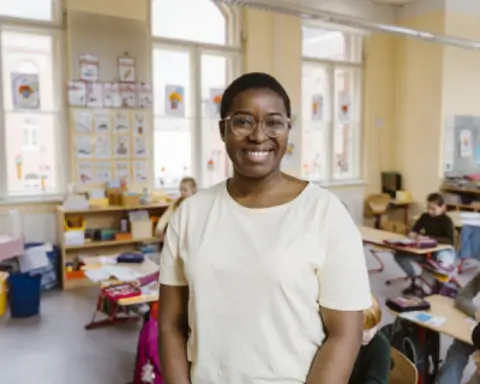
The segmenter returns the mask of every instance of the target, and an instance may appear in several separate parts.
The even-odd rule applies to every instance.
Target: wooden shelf
[[[442,191],[446,192],[459,193],[478,194],[480,195],[480,189],[470,189],[466,188],[448,187],[444,187],[443,186]]]
[[[81,210],[65,210],[63,206],[57,207],[58,211],[66,215],[75,214],[83,214],[96,213],[98,214],[110,212],[116,212],[136,210],[142,210],[157,209],[168,208],[170,204],[163,204],[140,205],[132,206],[111,206],[104,208],[89,208]]]
[[[480,206],[473,205],[459,204],[447,204],[448,209],[449,208],[453,208],[455,210],[467,210],[480,211]]]
[[[153,243],[160,242],[160,239],[156,237],[149,237],[151,238],[137,239],[118,240],[106,241],[98,241],[86,243],[82,245],[67,245],[63,247],[65,251],[74,250],[85,249],[105,247],[110,247],[124,245],[128,244],[143,243]]]

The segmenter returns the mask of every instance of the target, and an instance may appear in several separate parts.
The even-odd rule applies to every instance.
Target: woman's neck
[[[284,179],[282,172],[280,170],[276,172],[271,174],[264,178],[260,179],[253,179],[245,177],[235,172],[234,175],[230,181],[228,186],[231,194],[240,197],[247,197],[260,195],[270,191],[278,187],[280,183],[282,183]]]

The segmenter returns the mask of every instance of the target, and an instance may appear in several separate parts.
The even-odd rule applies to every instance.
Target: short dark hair
[[[279,81],[269,74],[257,72],[251,72],[243,75],[234,80],[227,88],[224,92],[221,102],[220,114],[222,119],[226,118],[226,116],[236,96],[245,91],[253,89],[268,89],[278,94],[282,98],[288,118],[291,118],[291,104],[289,96]]]
[[[439,206],[443,206],[445,203],[443,196],[439,193],[432,193],[427,196],[427,202],[432,203],[433,203]]]

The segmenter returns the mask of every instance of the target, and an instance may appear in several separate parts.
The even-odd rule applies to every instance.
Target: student
[[[446,208],[443,197],[438,193],[432,193],[427,198],[427,212],[422,215],[413,227],[409,236],[411,239],[418,240],[429,238],[435,239],[440,244],[447,244],[453,246],[455,231],[453,222],[450,217],[446,214]],[[403,252],[397,251],[394,256],[396,262],[408,277],[414,277],[415,273],[412,262],[422,263],[425,258],[423,255],[414,255],[407,252]],[[453,249],[449,250],[443,250],[435,253],[433,256],[436,260],[445,264],[454,264],[455,260],[455,254]]]
[[[461,383],[463,372],[468,363],[469,357],[475,352],[475,348],[471,345],[455,339],[449,348],[443,365],[438,374],[436,384],[452,384]],[[476,296],[480,293],[480,272],[458,293],[455,299],[455,306],[469,316],[480,322],[480,308],[475,305],[473,301]],[[477,380],[470,383],[480,383],[480,380],[474,375],[473,380]]]
[[[157,237],[159,237],[163,240],[166,228],[173,214],[178,208],[185,199],[197,192],[197,184],[194,178],[190,177],[184,177],[181,181],[179,186],[180,192],[180,198],[175,201],[163,214],[157,223],[156,232]]]
[[[377,331],[382,316],[381,309],[376,298],[372,295],[372,306],[368,309],[364,311],[364,329],[362,346],[356,360],[349,384],[387,384],[391,364],[390,353],[390,343],[383,333]]]

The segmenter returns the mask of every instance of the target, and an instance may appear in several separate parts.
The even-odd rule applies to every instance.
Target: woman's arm
[[[161,299],[159,305],[159,348],[163,379],[166,384],[190,384],[189,366],[186,347],[188,336],[188,287],[161,285]]]
[[[307,380],[306,384],[344,384],[348,383],[354,364],[361,346],[363,330],[363,313],[360,311],[337,311],[324,308],[321,308],[321,314],[326,331],[327,337],[324,343],[319,350],[314,360],[309,374]]]

